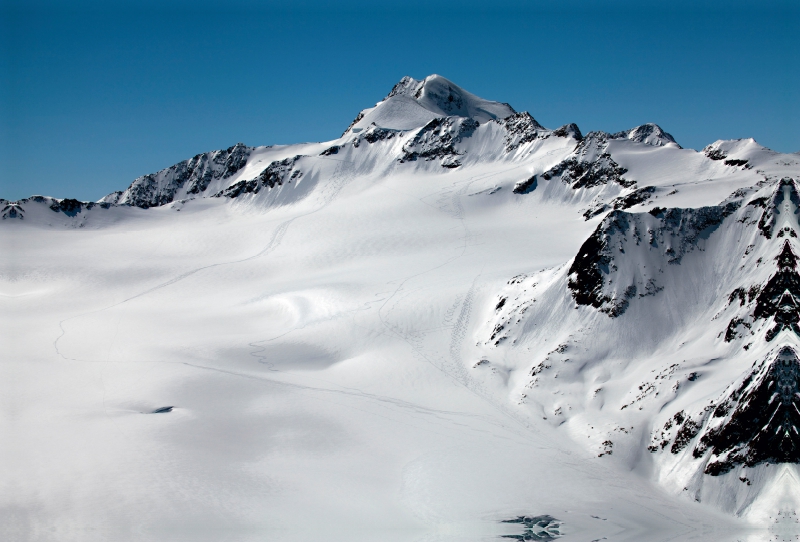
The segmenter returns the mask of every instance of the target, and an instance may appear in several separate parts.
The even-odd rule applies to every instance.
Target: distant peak
[[[570,123],[562,126],[554,131],[553,135],[560,137],[571,137],[579,142],[584,138],[578,126],[574,123]]]
[[[680,147],[677,143],[672,135],[666,132],[659,126],[653,123],[647,123],[628,130],[621,131],[611,135],[611,139],[625,139],[654,146],[664,146],[669,144],[673,144]]]
[[[755,157],[759,154],[766,152],[774,154],[776,152],[761,145],[754,138],[741,138],[743,139],[718,140],[702,149],[702,152],[709,158],[713,160],[725,160],[726,165],[744,165],[747,160]]]

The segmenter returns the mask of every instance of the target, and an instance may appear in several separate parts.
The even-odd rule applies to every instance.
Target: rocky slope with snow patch
[[[520,405],[593,442],[599,456],[622,455],[629,466],[651,461],[659,479],[667,486],[741,516],[763,518],[759,503],[767,498],[784,465],[798,465],[798,390],[800,326],[800,276],[797,269],[798,237],[798,186],[793,178],[783,177],[738,190],[716,206],[693,208],[653,208],[646,212],[614,211],[605,216],[568,265],[528,277],[513,278],[502,291],[480,344],[486,360],[499,357],[518,359],[520,374],[510,394]],[[643,440],[652,458],[642,458]],[[746,475],[753,468],[759,471],[758,477]]]

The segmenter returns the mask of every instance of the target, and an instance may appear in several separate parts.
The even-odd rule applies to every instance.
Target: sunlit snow
[[[736,289],[765,284],[776,271],[774,259],[785,242],[798,246],[790,185],[800,181],[800,156],[778,154],[750,140],[718,141],[701,152],[682,148],[655,124],[612,135],[546,129],[506,105],[478,98],[438,75],[419,81],[407,78],[334,141],[275,147],[232,147],[136,180],[130,188],[91,205],[43,197],[0,203],[0,296],[3,334],[0,517],[6,540],[187,540],[476,541],[550,530],[562,541],[763,540],[794,537],[800,474],[795,463],[761,464],[711,477],[689,447],[675,455],[659,440],[676,438],[665,425],[678,411],[699,420],[708,401],[718,401],[781,344],[797,343],[790,330],[767,342],[774,318],[763,322],[728,297]],[[569,287],[575,257],[597,229],[615,257],[604,269],[596,305],[578,302]],[[702,215],[704,229],[690,231],[698,208],[728,205],[731,213]],[[724,333],[734,317],[748,323],[729,341]],[[767,223],[770,200],[778,204],[775,221]],[[549,516],[543,528],[523,519]]]

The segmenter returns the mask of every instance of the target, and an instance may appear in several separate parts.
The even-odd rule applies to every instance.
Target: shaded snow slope
[[[0,326],[5,329],[0,458],[0,533],[8,540],[325,540],[476,541],[534,533],[534,518],[546,518],[563,540],[788,540],[797,534],[794,521],[800,480],[797,430],[800,310],[799,161],[746,140],[714,142],[701,152],[683,148],[652,123],[616,134],[541,127],[530,114],[475,97],[437,75],[421,81],[406,78],[335,141],[271,147],[235,147],[203,154],[138,180],[96,203],[36,196],[15,202],[0,200],[0,264]]]

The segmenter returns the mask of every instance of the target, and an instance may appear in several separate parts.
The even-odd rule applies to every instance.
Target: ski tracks
[[[525,430],[527,435],[532,428],[526,419],[518,413],[510,411],[506,406],[486,392],[485,388],[472,378],[463,362],[462,349],[468,331],[479,280],[483,272],[475,276],[467,292],[460,303],[461,309],[453,325],[449,342],[447,355],[426,351],[424,338],[426,333],[403,330],[400,326],[390,323],[386,317],[388,312],[387,308],[392,300],[402,291],[405,284],[412,279],[446,266],[465,254],[471,233],[465,219],[465,212],[461,199],[473,183],[493,176],[505,174],[517,167],[505,171],[479,175],[455,184],[451,189],[444,192],[437,200],[437,208],[460,222],[464,231],[463,242],[459,254],[434,267],[407,277],[400,282],[395,290],[384,302],[378,310],[378,315],[384,327],[391,333],[408,344],[417,357],[443,373],[458,385],[463,387],[487,403],[504,418]],[[459,304],[457,302],[446,312],[445,321],[451,320]]]
[[[275,251],[280,245],[291,224],[298,219],[307,217],[320,211],[333,202],[341,191],[352,179],[350,162],[342,162],[338,165],[325,188],[320,192],[321,200],[320,206],[308,212],[288,219],[282,222],[277,226],[268,242],[261,250],[254,254],[244,258],[206,265],[182,273],[166,281],[127,298],[102,308],[81,313],[59,321],[59,328],[61,332],[54,340],[53,346],[57,355],[68,361],[82,361],[78,359],[68,357],[59,350],[59,342],[66,335],[65,323],[81,317],[102,312],[114,308],[182,281],[200,272],[218,267],[243,263],[265,256]]]

